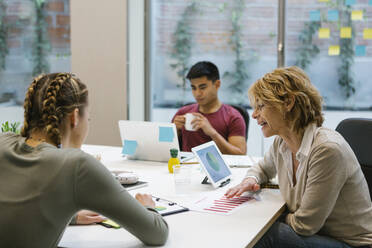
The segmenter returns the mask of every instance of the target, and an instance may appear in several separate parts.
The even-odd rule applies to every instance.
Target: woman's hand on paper
[[[234,187],[229,189],[225,194],[225,195],[227,198],[238,197],[242,195],[243,193],[247,191],[251,191],[255,192],[259,190],[260,188],[260,186],[257,182],[255,178],[246,178],[239,184]]]
[[[102,221],[106,220],[106,218],[92,211],[86,210],[82,210],[78,212],[76,216],[76,224],[85,225],[102,222]]]
[[[135,196],[135,197],[143,206],[148,207],[155,208],[155,203],[152,199],[152,196],[149,194],[145,194],[137,193]]]

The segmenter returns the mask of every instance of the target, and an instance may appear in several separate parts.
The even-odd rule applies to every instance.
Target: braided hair
[[[62,123],[66,116],[76,108],[79,108],[79,113],[83,113],[82,108],[87,105],[88,99],[88,91],[85,85],[75,76],[69,73],[53,73],[36,77],[30,85],[26,93],[24,104],[24,122],[21,133],[23,137],[29,138],[31,130],[36,130],[45,131],[48,138],[58,146],[61,142],[61,129]]]

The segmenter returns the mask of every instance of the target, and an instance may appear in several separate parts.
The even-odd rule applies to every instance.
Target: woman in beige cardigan
[[[249,95],[254,111],[252,116],[261,127],[262,132],[265,137],[277,136],[269,150],[257,165],[248,170],[246,177],[241,183],[225,192],[227,197],[239,196],[246,191],[258,191],[261,185],[277,175],[281,194],[287,205],[288,212],[272,226],[255,247],[369,247],[372,243],[372,207],[367,184],[357,160],[351,148],[338,132],[322,127],[323,120],[321,105],[322,101],[318,91],[311,83],[307,75],[300,69],[296,67],[289,67],[276,69],[255,82],[249,89]]]

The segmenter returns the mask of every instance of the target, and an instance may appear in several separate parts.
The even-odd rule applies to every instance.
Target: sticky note
[[[340,37],[343,38],[351,38],[352,34],[352,31],[351,27],[342,27],[340,30]]]
[[[365,28],[363,31],[363,38],[366,39],[372,39],[372,29],[370,28]]]
[[[351,19],[354,20],[362,20],[363,18],[363,11],[361,10],[353,10],[351,15]]]
[[[166,207],[162,206],[155,206],[155,209],[158,211],[162,211],[168,209]]]
[[[124,140],[123,148],[122,150],[122,154],[129,155],[134,155],[136,151],[137,147],[137,145],[138,145],[136,140]]]
[[[329,46],[328,53],[329,56],[336,56],[340,54],[340,46],[336,45],[332,46]]]
[[[356,0],[345,0],[345,5],[350,6],[356,4]]]
[[[313,10],[315,11],[311,11],[309,12],[310,16],[310,21],[320,21],[321,15],[320,16],[320,11],[318,10]]]
[[[355,56],[365,56],[366,54],[366,46],[362,45],[358,45],[356,46],[355,47]]]
[[[328,28],[319,28],[318,35],[319,38],[322,39],[326,39],[330,37],[330,29]]]
[[[369,0],[369,5],[372,5],[372,0]]]
[[[172,127],[159,127],[159,142],[172,142],[174,138],[174,134],[173,129]]]
[[[114,220],[107,219],[104,221],[101,222],[105,224],[106,224],[112,227],[113,228],[117,229],[120,228],[120,225],[113,221]]]
[[[328,21],[338,21],[338,17],[339,15],[337,10],[328,10],[328,12],[327,17]]]
[[[329,0],[318,0],[318,2],[329,2]]]

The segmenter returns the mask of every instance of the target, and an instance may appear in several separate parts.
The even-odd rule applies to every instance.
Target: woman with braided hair
[[[20,135],[9,133],[0,134],[0,247],[57,247],[66,226],[77,212],[83,209],[87,209],[97,212],[114,220],[146,244],[151,245],[163,245],[167,239],[168,233],[168,225],[159,213],[154,209],[155,205],[150,195],[144,194],[137,194],[135,199],[114,179],[109,171],[96,159],[80,150],[88,132],[89,109],[88,102],[88,91],[85,85],[75,76],[69,73],[54,73],[36,77],[27,90],[24,105],[24,124]],[[76,222],[83,224],[103,221],[102,217],[92,212],[85,210],[77,215]]]

